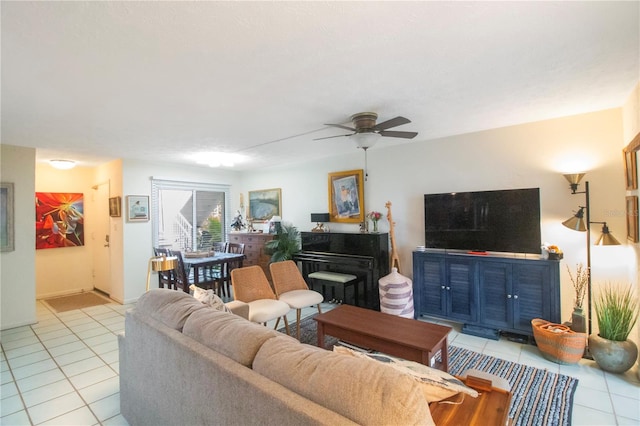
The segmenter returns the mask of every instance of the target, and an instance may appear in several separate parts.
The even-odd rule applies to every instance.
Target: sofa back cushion
[[[186,293],[181,291],[165,289],[153,289],[143,294],[138,300],[135,309],[136,313],[141,315],[150,317],[175,330],[182,331],[187,318],[194,312],[200,310],[210,308]]]
[[[302,344],[285,336],[279,336],[265,342],[256,355],[253,365],[255,371],[299,394],[360,424],[433,424],[428,405],[416,381],[386,366],[370,361],[331,352],[313,346]]]
[[[282,334],[258,324],[252,322],[233,314],[212,309],[207,309],[196,312],[188,318],[184,326],[183,333],[206,346],[226,356],[247,367],[251,367],[257,352],[264,342],[276,336],[282,336]]]

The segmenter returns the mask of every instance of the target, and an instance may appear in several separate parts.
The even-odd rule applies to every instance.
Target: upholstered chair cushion
[[[279,300],[284,302],[288,304],[291,308],[295,309],[299,309],[310,306],[317,305],[323,301],[323,295],[317,292],[309,290],[293,290],[279,295]]]
[[[287,303],[281,301],[269,299],[260,299],[249,302],[249,320],[258,323],[265,323],[268,321],[284,316],[291,310]]]

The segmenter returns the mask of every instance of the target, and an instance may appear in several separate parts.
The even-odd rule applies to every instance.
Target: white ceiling
[[[313,142],[313,138],[344,134],[342,129],[327,127],[322,123],[347,123],[351,114],[364,111],[378,112],[380,122],[402,114],[413,122],[394,129],[420,132],[412,144],[440,137],[622,106],[640,77],[640,2],[181,2],[1,2],[2,104],[1,143],[36,148],[39,161],[62,156],[90,166],[116,157],[194,164],[192,156],[214,151],[241,153],[247,158],[234,169],[242,170],[352,152],[356,145],[346,137]],[[383,138],[376,147],[404,143],[403,139]]]

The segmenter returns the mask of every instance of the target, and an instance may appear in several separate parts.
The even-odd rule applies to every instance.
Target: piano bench
[[[349,285],[354,287],[354,303],[357,307],[359,304],[359,282],[364,282],[364,276],[358,276],[350,274],[328,271],[319,271],[308,274],[308,276],[314,284],[322,284],[322,292],[324,296],[326,286],[332,286],[332,296],[335,300],[335,287],[342,287],[342,300],[346,300],[346,289]],[[366,291],[366,282],[365,284],[365,293]]]

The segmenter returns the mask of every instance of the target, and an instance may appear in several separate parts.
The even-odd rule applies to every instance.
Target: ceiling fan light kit
[[[317,140],[348,136],[355,141],[359,148],[366,150],[374,146],[381,137],[393,137],[398,138],[411,139],[417,136],[418,132],[396,131],[388,131],[387,129],[410,123],[409,119],[399,116],[376,125],[376,121],[378,117],[377,113],[371,112],[360,112],[349,117],[354,127],[350,127],[340,124],[325,124],[325,125],[344,129],[353,132],[349,134],[325,137],[314,139]]]
[[[356,133],[349,137],[354,140],[358,146],[358,148],[365,149],[365,150],[372,147],[377,143],[381,136],[380,134],[372,132],[366,133]]]

